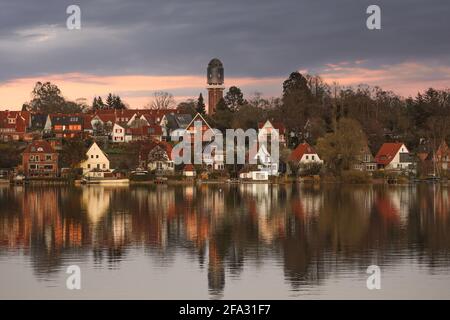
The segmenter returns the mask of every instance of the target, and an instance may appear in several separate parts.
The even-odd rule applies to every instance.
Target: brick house
[[[56,177],[58,173],[58,154],[52,147],[49,143],[43,140],[36,140],[29,144],[24,151],[22,155],[22,164],[25,177]]]

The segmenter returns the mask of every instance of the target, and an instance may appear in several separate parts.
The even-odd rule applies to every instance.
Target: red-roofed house
[[[259,128],[258,136],[258,140],[261,141],[271,141],[271,139],[277,139],[280,145],[286,146],[286,142],[285,138],[286,130],[285,126],[280,122],[272,122],[269,120],[265,121],[267,122],[262,122],[258,123],[258,130]]]
[[[24,173],[26,177],[55,177],[58,172],[58,154],[52,147],[49,143],[43,140],[36,140],[27,146],[22,155],[22,162]]]
[[[402,143],[384,143],[380,149],[375,157],[375,162],[377,163],[378,169],[397,170],[401,170],[412,169],[413,161],[409,152],[406,146]]]
[[[20,140],[24,139],[27,129],[30,125],[30,119],[31,117],[28,111],[7,111],[0,111],[0,139],[4,141],[16,140]]]
[[[321,164],[324,162],[320,158],[316,152],[309,144],[305,142],[300,144],[293,150],[288,159],[288,161],[293,162],[295,162],[301,164],[311,164],[318,163],[316,164]]]

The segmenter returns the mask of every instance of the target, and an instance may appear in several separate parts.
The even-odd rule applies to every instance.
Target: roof
[[[284,135],[286,130],[286,128],[282,122],[277,122],[268,120],[264,122],[259,122],[258,124],[258,128],[261,129],[262,129],[267,122],[269,122],[273,128],[278,130],[278,132],[280,135]]]
[[[202,115],[199,113],[198,112],[195,116],[186,127],[185,129],[188,130],[193,124],[195,127],[195,122],[198,121],[200,121],[205,125],[211,130],[213,130],[212,128]],[[200,120],[197,120],[197,118],[200,118]]]
[[[403,145],[405,144],[402,143],[384,143],[381,147],[376,156],[375,157],[375,162],[379,164],[386,165],[387,165],[393,160],[395,156]]]
[[[43,140],[35,140],[26,147],[23,153],[55,153],[55,151],[51,145],[47,141]]]
[[[317,154],[315,150],[307,143],[306,142],[300,144],[293,150],[288,159],[288,161],[300,161],[305,154]]]
[[[83,117],[79,114],[51,114],[50,116],[52,125],[62,125],[79,124],[83,124]]]

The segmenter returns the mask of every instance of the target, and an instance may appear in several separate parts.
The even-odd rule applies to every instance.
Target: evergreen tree
[[[204,100],[201,92],[198,98],[196,107],[196,111],[201,114],[204,115],[206,114],[206,110]]]
[[[109,93],[106,100],[106,105],[107,109],[113,109],[114,107],[114,101],[115,99],[113,95],[111,94],[113,93]]]

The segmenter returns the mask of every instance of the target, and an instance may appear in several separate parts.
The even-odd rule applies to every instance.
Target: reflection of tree
[[[432,268],[449,260],[441,258],[450,252],[449,190],[438,186],[397,187],[287,186],[251,185],[150,186],[115,188],[96,186],[77,188],[44,187],[0,188],[0,255],[7,249],[21,250],[31,257],[35,271],[41,277],[47,277],[61,266],[65,258],[75,256],[79,259],[86,259],[91,251],[97,267],[119,268],[122,261],[132,254],[134,249],[143,249],[159,268],[164,268],[174,263],[176,255],[183,251],[208,271],[207,279],[211,295],[220,296],[225,288],[227,276],[238,278],[247,263],[262,265],[268,260],[282,261],[285,276],[295,290],[304,285],[318,284],[334,271],[365,266],[371,263],[392,263],[401,258],[392,253],[403,250],[416,255]]]

